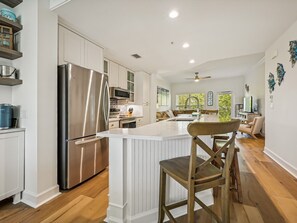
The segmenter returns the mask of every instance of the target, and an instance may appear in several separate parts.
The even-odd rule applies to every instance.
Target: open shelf
[[[5,78],[1,78],[0,76],[0,85],[6,85],[11,86],[18,85],[22,84],[23,81],[19,79]]]
[[[1,57],[12,60],[22,57],[23,54],[21,52],[14,50],[13,50],[3,47],[0,46],[0,57]]]
[[[2,25],[7,26],[12,28],[14,33],[19,31],[22,30],[23,26],[19,23],[17,22],[13,22],[13,21],[6,18],[2,16],[0,16],[0,25]]]
[[[22,0],[0,0],[0,2],[8,6],[13,8],[17,6],[18,5],[24,1]]]

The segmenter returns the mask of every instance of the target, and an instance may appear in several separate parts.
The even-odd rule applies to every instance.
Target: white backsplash
[[[138,105],[130,105],[127,104],[123,105],[117,105],[117,108],[120,109],[120,115],[128,114],[127,113],[129,108],[133,108],[133,112],[132,115],[135,116],[141,116],[143,115],[143,111],[142,106]]]

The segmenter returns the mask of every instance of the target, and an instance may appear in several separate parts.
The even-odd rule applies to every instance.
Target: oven
[[[128,118],[130,119],[126,119],[120,120],[120,128],[136,128],[136,118]]]

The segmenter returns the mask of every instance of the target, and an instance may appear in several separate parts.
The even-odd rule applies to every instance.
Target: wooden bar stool
[[[235,145],[234,157],[233,158],[230,170],[230,177],[231,175],[230,181],[231,179],[230,189],[236,191],[237,195],[238,202],[242,203],[243,201],[242,189],[241,184],[239,167],[238,158],[238,152],[240,151],[238,147]],[[214,151],[218,151],[224,144],[226,140],[230,137],[226,136],[213,136],[214,141],[213,145],[213,149]],[[217,190],[215,188],[214,190],[214,196],[218,195],[217,194]],[[223,156],[222,159],[224,159],[225,155],[223,152]],[[217,164],[213,164],[215,165],[219,167],[219,165]]]
[[[240,124],[240,120],[232,120],[228,122],[193,122],[188,125],[188,131],[192,138],[191,152],[190,156],[181,157],[160,161],[160,180],[159,203],[159,213],[158,222],[162,223],[166,214],[172,222],[176,222],[170,211],[171,210],[180,206],[187,205],[187,223],[195,223],[194,214],[195,201],[209,214],[218,222],[229,223],[230,221],[229,205],[230,181],[230,170],[235,150],[235,136]],[[199,199],[195,195],[194,193],[216,187],[218,186],[223,186],[222,191],[222,214],[221,218],[215,213]],[[165,203],[166,185],[166,176],[168,175],[184,187],[188,193],[187,199],[173,204],[167,205]],[[229,139],[225,141],[223,146],[216,152],[202,141],[199,137],[207,135],[225,134],[228,133],[232,133],[232,135]],[[204,150],[209,156],[208,158],[204,159],[197,157],[197,146]],[[222,161],[222,153],[225,153],[226,157],[225,162]],[[212,164],[213,160],[221,166],[219,168]]]

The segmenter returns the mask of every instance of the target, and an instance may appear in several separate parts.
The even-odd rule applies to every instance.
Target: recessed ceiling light
[[[194,61],[196,60],[192,59],[188,62],[192,64],[196,62]]]
[[[170,19],[171,18],[175,18],[178,17],[179,14],[176,10],[172,10],[169,14]]]
[[[189,43],[185,42],[182,46],[184,48],[188,48],[190,46]]]

